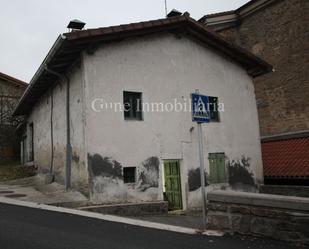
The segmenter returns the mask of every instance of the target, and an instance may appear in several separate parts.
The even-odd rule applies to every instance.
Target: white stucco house
[[[185,14],[158,20],[111,27],[76,31],[60,35],[38,70],[15,110],[15,115],[27,115],[27,124],[25,146],[29,147],[28,151],[33,151],[33,162],[42,174],[52,174],[57,182],[64,183],[87,194],[93,203],[113,203],[159,201],[165,198],[169,201],[170,207],[176,209],[194,208],[201,205],[197,126],[192,120],[190,110],[175,110],[175,103],[189,103],[191,93],[198,89],[201,94],[213,96],[212,100],[220,103],[219,112],[213,111],[212,122],[203,125],[205,166],[208,188],[230,188],[253,191],[263,178],[258,117],[252,78],[271,71],[272,67],[252,54],[226,41],[221,37],[209,30]]]

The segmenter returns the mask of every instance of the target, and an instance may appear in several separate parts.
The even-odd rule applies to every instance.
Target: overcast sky
[[[59,34],[67,31],[66,27],[70,20],[75,18],[86,22],[86,28],[91,28],[122,24],[161,18],[165,16],[164,0],[61,0],[48,0],[29,0],[25,1],[19,0],[0,0],[1,11],[0,20],[1,25],[0,38],[0,71],[22,80],[29,82],[54,42]],[[205,14],[229,10],[237,8],[249,0],[167,0],[168,4],[168,11],[174,8],[182,12],[188,11],[194,19],[198,19]]]

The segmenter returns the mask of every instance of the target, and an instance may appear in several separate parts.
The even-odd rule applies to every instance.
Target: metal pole
[[[202,203],[203,221],[203,229],[205,232],[206,228],[206,197],[205,182],[205,178],[204,159],[203,138],[202,127],[202,123],[200,122],[197,123],[198,129],[198,135],[199,149],[199,153],[200,171],[201,185]],[[199,94],[199,90],[197,88],[194,93]]]
[[[205,183],[205,179],[204,160],[203,142],[203,138],[202,127],[201,123],[198,123],[198,132],[199,148],[199,152],[200,170],[201,184],[202,202],[203,220],[203,230],[206,230],[206,198]]]

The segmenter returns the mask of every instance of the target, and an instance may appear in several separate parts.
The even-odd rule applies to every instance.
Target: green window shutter
[[[212,183],[221,183],[225,182],[226,178],[225,173],[225,154],[223,153],[210,153],[209,156],[209,181]]]
[[[217,166],[218,178],[218,182],[225,182],[225,158],[224,153],[219,153],[221,154],[217,154]]]
[[[215,183],[217,180],[217,176],[216,163],[216,159],[214,154],[209,154],[209,164],[210,168],[209,177],[210,182],[211,182]]]

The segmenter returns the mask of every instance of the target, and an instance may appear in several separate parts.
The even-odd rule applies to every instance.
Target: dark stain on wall
[[[78,153],[77,155],[77,152],[73,152],[72,156],[72,160],[77,163],[79,163],[79,159],[80,160]]]
[[[92,176],[103,176],[122,179],[122,167],[120,163],[115,160],[114,160],[109,157],[102,157],[101,155],[97,154],[92,155],[88,154],[88,166]]]
[[[200,168],[195,168],[197,169],[193,169],[189,170],[188,176],[188,180],[189,190],[191,192],[196,190],[200,188],[201,187],[201,183]],[[208,186],[206,174],[206,171],[204,175],[205,181],[205,186]]]
[[[242,184],[254,186],[255,184],[254,180],[254,176],[252,172],[250,172],[250,158],[248,157],[242,156],[240,160],[233,160],[228,162],[229,180],[229,185],[233,185],[241,183]]]
[[[147,159],[142,163],[142,168],[139,174],[138,179],[139,185],[138,189],[142,191],[144,191],[151,187],[158,187],[159,171],[159,165],[160,163],[158,158],[156,157],[151,157]]]

